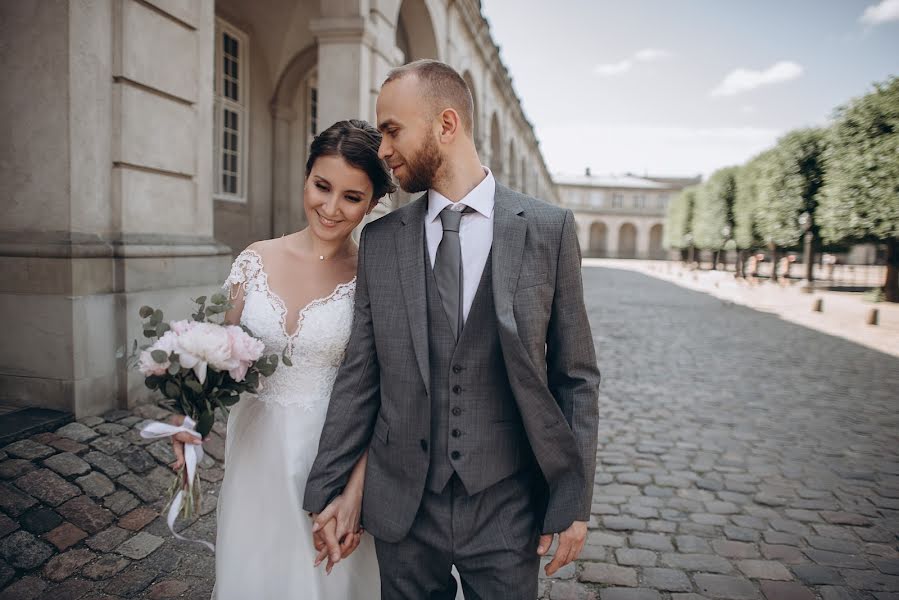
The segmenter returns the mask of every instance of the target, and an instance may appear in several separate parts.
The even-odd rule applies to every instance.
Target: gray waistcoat
[[[493,298],[491,258],[487,260],[481,280],[459,341],[455,341],[439,296],[430,262],[426,256],[426,290],[428,306],[429,349],[431,380],[431,437],[429,470],[426,483],[428,490],[441,492],[453,473],[457,473],[469,494],[475,494],[531,463],[532,457],[510,384],[500,344]]]

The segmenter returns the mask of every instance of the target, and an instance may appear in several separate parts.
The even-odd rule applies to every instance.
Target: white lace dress
[[[373,540],[366,532],[357,551],[326,574],[323,564],[314,569],[315,552],[311,532],[311,520],[301,506],[306,483],[315,456],[337,370],[343,358],[352,323],[355,280],[339,285],[330,295],[307,304],[296,317],[298,325],[293,335],[287,335],[287,311],[282,300],[270,290],[260,255],[248,249],[236,258],[225,286],[242,285],[245,302],[240,321],[265,342],[266,352],[280,354],[286,346],[292,357],[293,367],[279,366],[257,397],[245,396],[231,410],[227,428],[225,471],[217,513],[216,568],[215,600],[369,600],[379,598],[380,584]]]

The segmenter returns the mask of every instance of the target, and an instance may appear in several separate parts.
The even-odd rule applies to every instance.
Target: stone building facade
[[[128,373],[114,351],[140,335],[138,309],[144,303],[161,308],[170,316],[187,316],[190,299],[215,289],[225,277],[233,254],[255,240],[277,236],[303,228],[302,193],[306,152],[313,135],[339,119],[361,118],[374,121],[377,92],[389,68],[417,58],[438,58],[458,68],[474,90],[477,138],[482,157],[501,182],[550,201],[559,200],[532,130],[476,0],[80,0],[76,2],[5,2],[0,5],[3,86],[0,97],[5,138],[1,158],[3,220],[0,224],[0,309],[7,319],[6,339],[0,346],[0,404],[55,408],[84,416],[135,403],[146,395],[139,377]],[[409,200],[398,193],[378,213]]]
[[[681,189],[700,182],[700,178],[680,178],[640,177],[630,174],[619,176],[594,176],[588,168],[583,175],[557,175],[554,179],[557,185],[561,204],[574,212],[583,256],[592,257],[663,259],[668,258],[668,252],[663,246],[663,233],[668,204]]]

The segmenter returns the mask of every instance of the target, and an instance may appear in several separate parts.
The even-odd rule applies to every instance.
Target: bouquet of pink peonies
[[[158,390],[167,398],[162,404],[186,417],[180,426],[155,421],[144,424],[140,434],[145,438],[164,438],[184,431],[199,439],[205,438],[212,428],[216,408],[227,416],[228,409],[238,402],[242,393],[257,393],[261,388],[264,377],[270,376],[279,365],[278,354],[264,355],[264,344],[245,327],[214,322],[210,320],[232,308],[224,295],[219,293],[212,296],[208,306],[206,296],[194,300],[198,307],[191,320],[165,322],[162,311],[145,305],[140,309],[145,337],[156,341],[139,347],[136,340],[128,358],[129,366],[135,366],[145,377],[145,385],[152,390]],[[192,518],[200,503],[200,485],[196,467],[203,457],[202,445],[185,444],[185,465],[178,472],[170,490],[168,521],[174,535],[180,539],[186,539],[174,532],[174,522],[177,517]],[[280,360],[290,367],[291,362],[285,353]]]

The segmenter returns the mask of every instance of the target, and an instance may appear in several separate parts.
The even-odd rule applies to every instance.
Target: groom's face
[[[377,101],[377,114],[378,126],[383,135],[378,155],[388,164],[402,189],[410,193],[422,192],[432,187],[444,160],[436,139],[435,120],[430,105],[421,92],[421,83],[413,73],[383,85]]]

